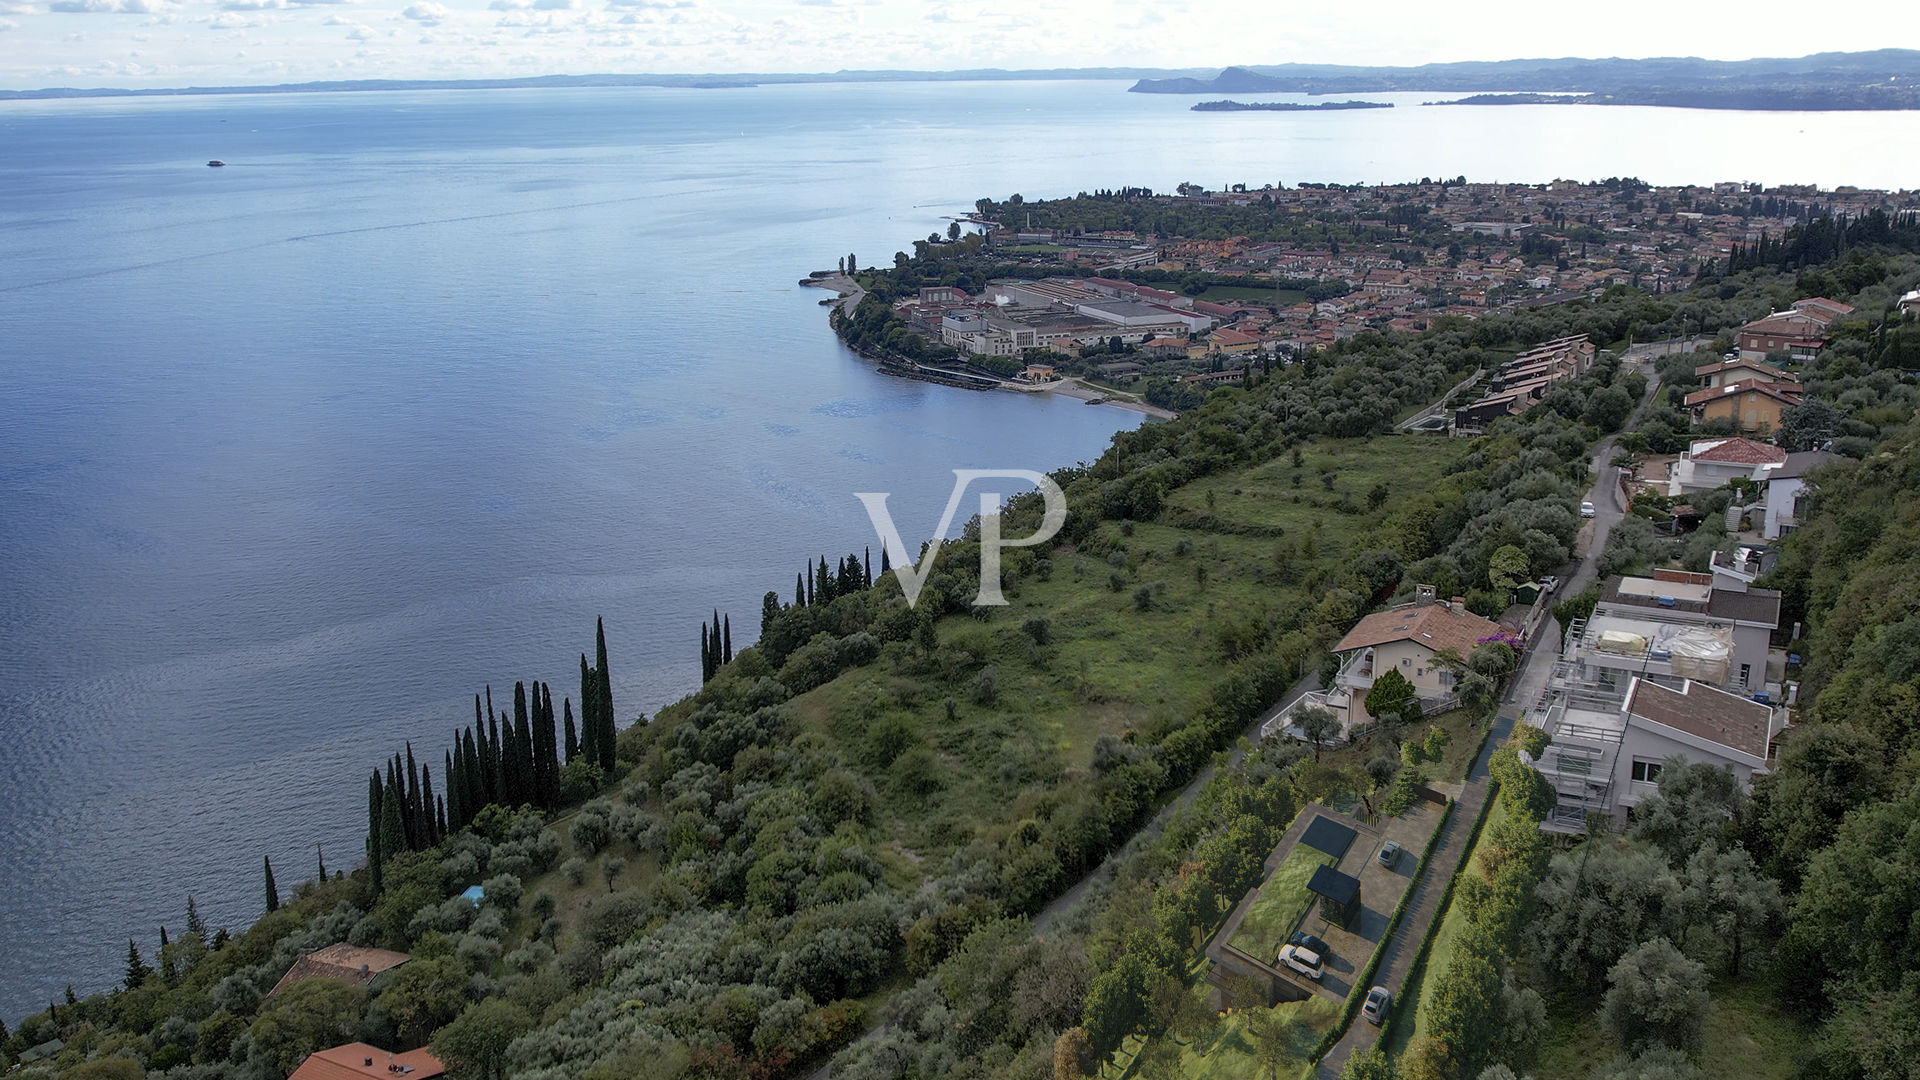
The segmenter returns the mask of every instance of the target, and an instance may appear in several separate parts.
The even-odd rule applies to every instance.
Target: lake
[[[260,856],[272,855],[283,889],[313,871],[317,844],[336,868],[360,857],[366,773],[408,739],[432,767],[481,686],[540,678],[577,697],[577,659],[604,614],[621,717],[652,711],[698,685],[698,623],[715,608],[732,614],[737,645],[755,636],[762,593],[788,590],[804,561],[875,543],[854,491],[886,491],[909,538],[930,532],[958,468],[1050,469],[1093,458],[1138,416],[1067,400],[977,393],[885,378],[837,345],[805,274],[848,254],[883,263],[985,195],[1043,197],[1132,184],[1400,181],[1425,175],[1532,181],[1634,174],[1653,182],[1741,180],[1894,186],[1920,172],[1917,114],[1751,114],[1658,109],[1526,107],[1196,114],[1187,98],[1124,94],[1124,83],[1054,82],[412,92],[0,103],[0,566],[0,1017],[113,984],[132,934],[150,955],[162,922],[178,931],[189,892],[213,925],[243,926],[261,911]]]

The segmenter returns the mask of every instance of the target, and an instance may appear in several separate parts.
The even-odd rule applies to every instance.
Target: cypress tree
[[[134,940],[130,938],[125,980],[125,987],[130,990],[138,989],[143,982],[154,972],[144,962]],[[52,1012],[51,1004],[48,1011]]]
[[[458,762],[461,748],[460,733],[456,731],[453,743],[453,750],[444,757],[446,783],[445,800],[448,808],[447,815],[450,821],[457,821],[463,780]]]
[[[437,827],[439,832],[443,837],[448,834],[446,807],[444,797],[438,801],[436,809],[437,819]]]
[[[465,754],[464,778],[465,790],[463,797],[461,827],[467,825],[487,803],[483,775],[480,769],[474,730],[468,729],[463,736],[463,747]]]
[[[416,850],[430,846],[429,831],[425,818],[425,808],[426,804],[419,781],[419,774],[409,740],[405,745],[408,792],[407,812],[410,841]]]
[[[816,593],[822,604],[830,603],[835,595],[833,588],[833,580],[830,574],[823,554],[818,560],[816,571],[818,581]]]
[[[423,767],[421,771],[421,779],[420,796],[421,800],[423,849],[438,843],[439,839],[435,811],[436,801],[431,782],[430,769]]]
[[[580,754],[581,750],[574,718],[569,698],[563,698],[563,709],[565,748],[565,763],[571,764]]]
[[[368,833],[366,844],[369,885],[374,896],[379,896],[383,890],[383,863],[378,850],[378,831]]]
[[[506,749],[503,743],[499,719],[497,715],[489,717],[489,766],[488,785],[491,802],[505,806],[510,800],[506,785]]]
[[[733,649],[731,643],[730,616],[723,616],[722,629],[722,663],[730,663],[733,658]]]
[[[603,619],[597,619],[596,636],[596,688],[599,694],[596,713],[600,731],[598,742],[599,764],[604,773],[611,775],[615,765],[616,738],[617,734],[614,705],[611,692],[610,671],[605,640]]]
[[[881,565],[881,573],[883,576],[891,570],[890,559],[887,549],[883,546]]]
[[[524,685],[517,681],[515,685],[515,761],[516,781],[515,806],[537,802],[535,775],[535,757],[530,714],[528,709]]]
[[[781,610],[779,599],[777,593],[770,591],[763,596],[762,611],[761,636],[763,640],[769,636],[773,622],[778,618]]]
[[[796,572],[796,587],[793,604],[797,607],[805,607],[807,602],[807,591],[805,587],[805,576]]]
[[[197,910],[193,896],[190,894],[187,901],[186,918],[186,930],[189,935],[199,935],[204,942],[206,927]]]
[[[324,860],[324,852],[322,844],[316,843],[316,847],[318,868],[318,882],[325,883],[328,877]],[[162,927],[163,935],[164,940],[164,927]]]
[[[376,896],[380,893],[382,886],[382,869],[384,860],[382,807],[383,797],[379,771],[375,770],[370,778],[369,796],[370,802],[369,827],[366,839],[366,852],[368,861],[370,886]]]
[[[270,913],[277,910],[279,906],[279,898],[269,856],[263,856],[264,874],[264,884],[266,903],[266,910]]]
[[[401,807],[402,800],[400,791],[390,784],[382,793],[381,824],[379,834],[378,850],[383,860],[392,857],[407,847]]]
[[[558,754],[554,711],[552,707],[550,687],[540,682],[537,686],[540,701],[536,729],[536,770],[539,780],[541,804],[549,810],[559,805]]]
[[[593,673],[588,666],[584,651],[580,658],[582,708],[581,713],[582,724],[580,749],[583,756],[592,763],[599,760],[598,744],[599,731],[595,715],[598,700]]]
[[[813,606],[816,602],[816,595],[817,577],[811,572],[812,568],[810,564],[809,573],[805,575],[805,600],[806,606]]]
[[[873,581],[871,550],[870,545],[864,549],[863,568],[863,588],[871,588]]]
[[[163,983],[169,986],[173,985],[176,980],[176,971],[173,959],[168,947],[170,943],[166,929],[163,924],[159,927],[160,935],[160,950],[158,954],[160,965],[160,973]]]
[[[703,621],[700,631],[700,669],[703,684],[711,680],[713,674],[712,651],[709,636],[708,625]]]

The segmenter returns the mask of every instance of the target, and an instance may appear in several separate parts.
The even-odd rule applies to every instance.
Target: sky
[[[949,0],[0,0],[0,87],[233,85],[361,78],[433,79],[605,73],[827,72],[851,68],[951,69],[1120,66],[1176,68],[1299,62],[1395,65],[1544,56],[1693,56],[1727,59],[1920,45],[1904,3],[1876,0],[1848,4],[1845,19],[1805,18],[1805,8],[1767,0],[1738,6],[1623,0],[1601,4],[1542,4],[1534,0],[1374,0],[1366,4],[1294,4],[1260,0],[1023,0],[1008,5]]]

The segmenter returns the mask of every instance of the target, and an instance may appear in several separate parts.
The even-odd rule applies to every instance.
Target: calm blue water
[[[85,993],[115,980],[129,933],[151,944],[162,921],[177,929],[189,891],[214,924],[243,925],[260,911],[259,856],[273,855],[284,884],[311,872],[316,842],[342,867],[359,855],[365,771],[407,738],[433,762],[481,684],[546,678],[569,695],[596,614],[605,614],[620,712],[649,712],[697,684],[697,623],[717,606],[751,639],[762,592],[787,588],[804,559],[873,542],[853,491],[888,490],[908,536],[930,530],[958,467],[1052,468],[1095,457],[1133,415],[1083,404],[943,389],[880,377],[836,345],[803,274],[848,253],[882,262],[985,194],[1049,195],[1131,183],[1404,179],[1424,174],[1534,180],[1636,173],[1651,180],[1762,179],[1893,185],[1916,174],[1920,130],[1911,116],[1763,116],[1618,109],[1387,110],[1323,115],[1187,113],[1187,100],[1124,94],[1117,83],[772,87],[733,91],[559,90],[0,104],[0,763],[0,1013],[14,1018],[73,985]],[[1746,138],[1803,171],[1729,164]]]

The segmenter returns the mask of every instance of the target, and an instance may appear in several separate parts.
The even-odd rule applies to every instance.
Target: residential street
[[[1393,939],[1387,944],[1373,983],[1390,989],[1398,998],[1415,956],[1436,915],[1440,895],[1465,858],[1466,838],[1488,797],[1488,766],[1491,754],[1510,733],[1518,715],[1541,695],[1558,655],[1559,625],[1550,617],[1545,620],[1509,685],[1483,752],[1470,771],[1454,811],[1420,879],[1413,886],[1412,900]],[[1586,498],[1595,504],[1596,516],[1582,528],[1574,567],[1563,578],[1559,596],[1572,596],[1595,581],[1594,565],[1610,531],[1624,514],[1610,461],[1614,453],[1614,436],[1597,443],[1590,464],[1593,483]],[[1337,1077],[1354,1051],[1371,1047],[1378,1041],[1380,1029],[1357,1017],[1344,1037],[1321,1062],[1318,1075],[1323,1078]],[[1635,414],[1644,409],[1658,391],[1658,380],[1649,363],[1644,369],[1650,382]],[[1677,343],[1655,343],[1628,351],[1632,359],[1656,354],[1637,350],[1673,348]]]

